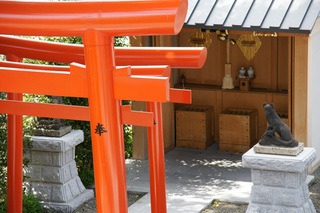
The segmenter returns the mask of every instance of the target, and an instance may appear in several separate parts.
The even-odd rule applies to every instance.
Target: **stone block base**
[[[57,137],[61,137],[65,135],[71,131],[72,129],[72,127],[70,126],[63,126],[65,127],[61,127],[59,130],[49,129],[35,129],[34,131],[34,135],[36,136],[40,136]]]
[[[41,204],[44,208],[50,211],[56,212],[67,213],[71,213],[75,211],[81,204],[93,198],[94,197],[94,193],[93,190],[91,190],[87,189],[77,196],[70,201],[65,203],[55,202],[46,202],[42,201]]]
[[[315,209],[311,200],[310,199],[310,194],[307,183],[307,168],[316,158],[316,151],[312,148],[305,148],[299,155],[295,156],[264,154],[254,152],[254,147],[242,156],[242,160],[244,168],[251,168],[251,173],[253,185],[251,192],[250,203],[247,210],[247,213],[305,213],[316,213]]]
[[[28,193],[29,192],[30,192],[43,201],[62,202],[68,202],[83,192],[85,189],[78,175],[76,177],[63,184],[50,183],[30,182],[26,182],[25,185]]]
[[[302,143],[298,143],[300,144],[296,147],[284,147],[270,146],[266,146],[260,145],[259,143],[254,146],[254,151],[257,153],[271,154],[282,155],[296,156],[301,152],[302,152],[304,148],[304,144]]]
[[[30,178],[25,182],[25,186],[28,193],[31,193],[38,197],[45,207],[50,209],[55,212],[71,212],[83,202],[93,197],[93,190],[86,190],[78,175],[75,159],[75,151],[76,145],[80,144],[84,139],[83,131],[79,130],[74,130],[69,133],[61,137],[48,137],[34,136],[32,137],[33,147],[26,151],[25,157],[30,159],[29,167],[26,169],[26,173]]]
[[[298,207],[290,207],[278,205],[260,204],[254,203],[250,203],[246,212],[247,213],[257,213],[261,212],[266,213],[272,213],[276,212],[283,213],[316,213],[316,211],[310,198],[302,206]]]

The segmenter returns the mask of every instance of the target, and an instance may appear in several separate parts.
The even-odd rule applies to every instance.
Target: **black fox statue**
[[[292,135],[289,127],[283,122],[275,111],[274,109],[274,105],[265,103],[263,105],[265,112],[266,117],[269,124],[264,134],[261,138],[259,142],[260,145],[273,145],[285,147],[295,147],[299,145],[298,141],[294,139]],[[275,134],[276,131],[280,137],[277,137]]]

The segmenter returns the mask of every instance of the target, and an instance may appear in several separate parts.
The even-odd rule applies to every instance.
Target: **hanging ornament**
[[[259,37],[251,35],[241,35],[238,39],[237,43],[242,52],[249,62],[252,59],[258,51],[261,46],[261,42],[259,38]]]
[[[233,81],[231,74],[231,70],[230,55],[230,40],[231,42],[230,38],[227,38],[227,63],[225,65],[225,75],[223,79],[222,88],[223,89],[232,89],[234,88]]]
[[[200,28],[199,32],[192,33],[189,37],[189,39],[188,40],[191,45],[191,46],[196,47],[204,47],[208,48],[211,45],[212,41],[212,40],[209,34],[211,32],[207,30],[208,31],[202,32]]]

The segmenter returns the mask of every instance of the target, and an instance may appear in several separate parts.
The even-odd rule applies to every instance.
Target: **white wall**
[[[317,157],[313,165],[314,167],[320,165],[320,19],[318,18],[312,32],[309,37],[308,60],[308,139],[309,145],[316,149],[317,153]]]

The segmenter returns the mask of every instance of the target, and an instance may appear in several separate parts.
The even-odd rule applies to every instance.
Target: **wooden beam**
[[[169,88],[170,66],[159,66],[137,67],[133,67],[129,66],[127,67],[118,67],[113,71],[114,89],[115,98],[119,100],[151,101],[162,102],[167,102],[169,99]],[[85,73],[85,65],[78,64],[72,63],[69,69],[80,74]],[[161,77],[163,76],[169,76],[167,77]],[[138,74],[136,75],[130,75],[133,74]]]
[[[89,121],[90,119],[89,111],[89,107],[77,106],[68,105],[50,104],[38,103],[26,102],[6,100],[0,100],[0,114],[11,114],[24,115],[42,117],[54,118],[65,119],[76,120]]]
[[[62,96],[81,97],[88,97],[88,89],[84,65],[76,64],[72,64],[70,67],[71,72],[59,71],[38,70],[26,69],[21,69],[6,67],[0,67],[0,91],[5,92],[38,94]],[[169,77],[137,76],[131,75],[133,76],[114,76],[115,98],[119,100],[127,100],[148,101],[165,102],[169,100]],[[120,69],[129,69],[128,67]]]
[[[131,67],[132,71],[132,75],[140,75],[153,76],[166,77],[170,77],[171,73],[171,71],[170,66],[133,66]]]
[[[140,101],[163,102],[167,102],[169,99],[169,78],[165,77],[160,77],[138,76],[132,76],[125,77],[121,77],[117,76],[113,78],[114,86],[114,94],[116,99],[121,100],[132,100]]]
[[[58,66],[46,65],[30,64],[18,62],[2,61],[0,61],[0,67],[7,67],[16,68],[27,69],[44,70],[58,71],[62,71],[69,72],[70,70],[70,66]]]
[[[88,97],[87,84],[86,75],[73,74],[72,72],[68,72],[39,70],[26,69],[6,68],[0,67],[0,91],[4,92],[21,93],[37,94],[50,95],[62,96],[81,97]]]
[[[175,103],[180,103],[187,104],[191,104],[192,101],[191,96],[191,90],[174,89],[170,89],[170,101],[168,102]]]
[[[307,101],[308,65],[308,37],[296,37],[293,39],[292,56],[292,130],[294,138],[300,142],[304,142],[306,147],[309,145],[307,139]]]
[[[74,2],[70,1],[64,2],[37,2],[36,4],[32,2],[12,1],[0,1],[0,12],[1,16],[0,29],[0,34],[15,35],[64,36],[83,36],[83,33],[92,28],[98,29],[105,34],[111,36],[154,35],[166,35],[177,34],[183,26],[187,10],[188,0],[181,0],[161,1],[161,3],[145,0],[138,3],[135,1],[106,1],[97,2],[93,1],[81,2]]]
[[[292,54],[292,38],[288,38],[288,51],[289,55],[287,64],[288,68],[288,125],[291,131],[292,131],[292,66],[293,68],[292,59],[293,61]]]
[[[24,115],[42,117],[75,120],[90,121],[90,116],[89,107],[69,105],[51,104],[37,103],[27,102],[8,100],[0,100],[0,114],[9,114]],[[135,125],[139,126],[152,127],[154,119],[153,113],[149,112],[137,111],[131,111],[131,106],[122,106],[122,124]]]
[[[139,126],[152,127],[154,126],[154,114],[151,112],[132,111],[131,110],[131,106],[129,105],[124,105],[126,106],[122,106],[122,124],[126,124]]]
[[[301,33],[291,33],[277,32],[277,36],[282,37],[309,37],[309,34]],[[247,34],[252,35],[254,31],[250,31],[232,30],[228,30],[229,34],[232,35],[238,35]],[[199,32],[200,27],[198,28],[181,28],[183,29],[179,32],[191,32],[189,33],[195,32]],[[211,29],[214,30],[216,29]],[[216,32],[211,32],[214,33]],[[266,33],[268,33],[267,31]]]
[[[207,54],[207,49],[202,47],[195,48],[193,47],[188,48],[184,47],[127,47],[115,47],[115,61],[117,66],[122,66],[133,65],[137,66],[154,65],[169,65],[173,68],[201,68],[204,64]],[[64,63],[71,64],[69,63],[76,62],[81,64],[85,64],[84,57],[84,49],[83,45],[61,43],[40,41],[32,39],[28,39],[17,37],[0,35],[0,54],[14,54],[22,58],[30,58],[40,60]]]

